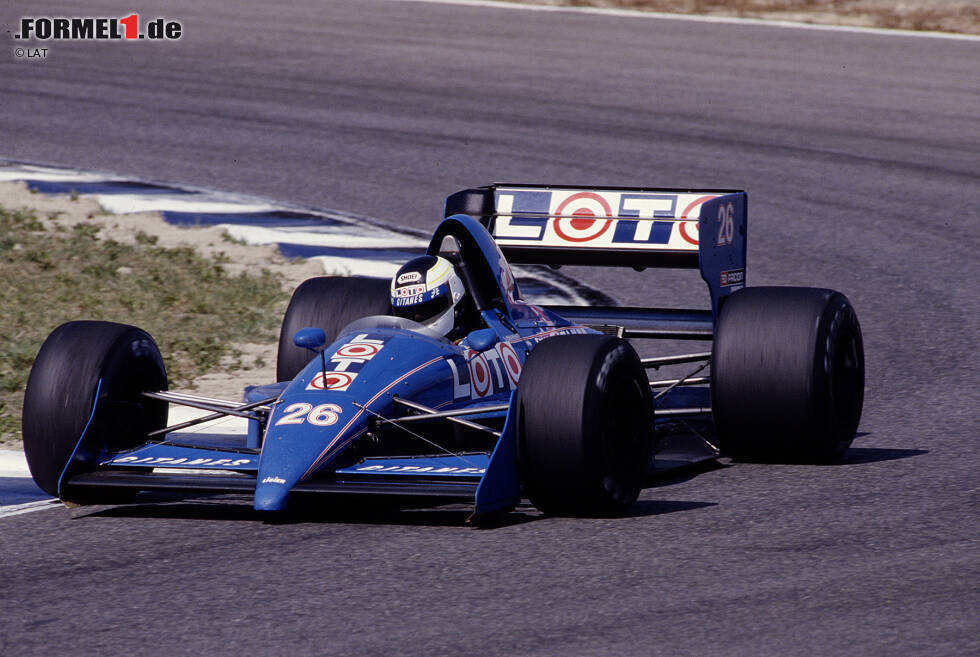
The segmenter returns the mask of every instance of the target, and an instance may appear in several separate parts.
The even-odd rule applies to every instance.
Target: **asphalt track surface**
[[[749,284],[821,285],[845,291],[860,314],[868,359],[867,395],[860,436],[843,464],[829,467],[726,465],[645,490],[631,517],[602,520],[545,518],[526,507],[492,530],[464,527],[464,509],[305,515],[281,524],[257,518],[246,501],[179,501],[147,506],[45,511],[0,519],[0,652],[4,655],[186,654],[749,655],[980,655],[977,474],[978,211],[980,204],[980,42],[374,1],[266,3],[249,0],[206,9],[188,0],[167,3],[165,16],[182,21],[186,35],[176,43],[50,43],[45,62],[0,56],[0,156],[210,187],[339,209],[427,229],[436,225],[444,195],[469,185],[506,181],[743,188],[750,192]],[[575,272],[629,304],[701,303],[704,286],[690,274]],[[21,16],[66,16],[64,4],[16,0],[1,10],[5,31]],[[126,16],[130,3],[87,2],[86,16]]]

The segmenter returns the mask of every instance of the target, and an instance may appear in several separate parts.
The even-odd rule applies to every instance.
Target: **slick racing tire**
[[[717,324],[712,357],[711,392],[713,415],[721,450],[736,460],[799,463],[831,463],[841,459],[853,440],[861,416],[864,387],[864,357],[862,335],[855,312],[845,295],[828,289],[784,287],[749,287],[735,293],[724,303]]]
[[[25,392],[22,422],[23,443],[28,464],[33,478],[40,488],[48,494],[72,501],[84,501],[68,487],[58,485],[60,480],[95,467],[94,459],[101,453],[124,450],[146,442],[148,433],[166,426],[168,408],[165,402],[144,398],[141,392],[166,390],[168,386],[164,364],[156,344],[149,334],[133,326],[99,321],[76,321],[60,325],[45,340],[31,369]]]
[[[294,346],[293,336],[300,329],[307,327],[322,328],[326,334],[328,342],[332,342],[341,328],[353,321],[369,315],[390,314],[390,285],[388,280],[362,277],[315,277],[302,282],[294,292],[284,315],[279,339],[277,363],[277,381],[291,381],[312,359],[310,350]]]
[[[521,476],[526,495],[535,506],[548,514],[598,516],[622,513],[634,503],[652,464],[653,442],[653,404],[647,378],[638,357],[630,344],[622,339],[604,335],[555,336],[538,344],[528,357],[518,385],[518,441]]]

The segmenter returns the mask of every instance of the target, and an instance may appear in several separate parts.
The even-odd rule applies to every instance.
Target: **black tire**
[[[627,510],[636,500],[653,460],[653,405],[647,377],[636,353],[628,342],[609,335],[585,335],[556,336],[537,345],[528,357],[518,385],[518,437],[520,470],[525,493],[533,504],[546,513],[558,515],[613,515]]]
[[[133,326],[99,321],[75,321],[58,326],[45,340],[32,367],[26,387],[22,420],[23,443],[28,464],[33,478],[40,488],[50,495],[73,499],[70,488],[59,491],[59,482],[64,472],[68,477],[94,467],[94,459],[104,451],[119,451],[144,443],[149,432],[166,426],[168,408],[166,403],[142,397],[141,392],[167,390],[167,379],[163,361],[157,346],[149,334]],[[93,416],[97,389],[99,401],[97,411]],[[76,449],[84,431],[84,445]]]
[[[712,409],[721,450],[737,460],[800,463],[831,463],[840,459],[851,444],[861,416],[864,387],[864,357],[862,335],[855,312],[844,294],[826,289],[783,287],[750,287],[734,293],[722,307],[714,340],[711,383]]]
[[[305,280],[295,289],[284,316],[279,339],[277,362],[277,381],[290,381],[311,361],[312,355],[309,350],[294,346],[293,337],[300,328],[311,327],[324,329],[328,342],[332,342],[341,329],[352,321],[366,316],[390,314],[390,281],[364,277],[317,277]]]

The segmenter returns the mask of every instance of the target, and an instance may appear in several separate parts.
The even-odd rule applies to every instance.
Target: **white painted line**
[[[62,506],[60,500],[56,499],[47,499],[18,504],[14,505],[0,506],[0,518],[8,517],[38,511],[57,508]]]
[[[141,212],[160,212],[164,211],[198,213],[246,213],[273,212],[280,209],[273,205],[265,204],[251,204],[203,199],[199,196],[176,193],[172,194],[161,193],[144,195],[134,194],[98,194],[93,197],[110,213],[121,214]]]
[[[384,249],[402,250],[412,248],[426,248],[429,242],[392,233],[387,236],[358,236],[343,232],[330,233],[322,232],[308,232],[295,228],[291,230],[230,224],[220,224],[219,227],[227,231],[232,238],[254,245],[281,243],[291,243],[309,246],[324,246],[337,248]]]
[[[980,42],[980,36],[976,35],[944,32],[907,30],[824,24],[750,18],[693,14],[679,14],[623,9],[571,6],[539,5],[508,2],[497,0],[388,0],[392,2],[408,2],[455,5],[543,12],[569,12],[617,17],[641,18],[723,24],[744,25],[864,34],[926,38],[934,38]]]
[[[103,176],[91,174],[85,174],[74,172],[47,172],[39,171],[35,172],[24,168],[14,170],[8,170],[0,169],[0,182],[6,182],[22,180],[26,179],[45,182],[67,182],[90,183],[113,182],[113,180]]]

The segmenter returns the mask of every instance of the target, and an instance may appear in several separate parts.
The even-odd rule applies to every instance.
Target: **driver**
[[[391,305],[395,315],[421,323],[453,341],[460,339],[464,336],[461,301],[465,295],[464,285],[450,261],[440,256],[425,255],[413,259],[401,267],[392,279],[391,288]]]

